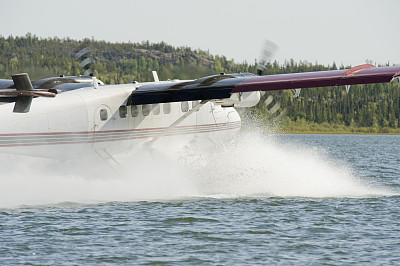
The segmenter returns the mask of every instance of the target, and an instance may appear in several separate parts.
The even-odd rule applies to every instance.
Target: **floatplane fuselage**
[[[175,136],[189,140],[197,136],[206,136],[210,138],[229,138],[240,129],[241,123],[240,117],[234,107],[252,107],[260,101],[260,91],[293,89],[298,94],[302,88],[337,86],[346,86],[347,91],[352,84],[362,84],[388,82],[400,77],[400,66],[376,67],[367,64],[354,67],[350,69],[274,75],[258,76],[250,73],[220,74],[192,80],[159,81],[156,74],[153,82],[112,85],[105,85],[93,77],[57,77],[40,80],[32,83],[27,74],[12,75],[12,80],[0,80],[0,152],[5,153],[54,158],[75,158],[79,155],[92,154],[103,154],[102,158],[133,150],[142,143],[153,143],[160,138]]]
[[[127,105],[127,99],[140,84],[123,84],[119,85],[111,85],[89,86],[61,93],[53,98],[35,98],[29,112],[25,113],[13,112],[14,103],[0,104],[0,151],[5,153],[54,158],[73,158],[79,155],[90,155],[94,153],[114,155],[132,150],[136,147],[162,136],[166,138],[179,135],[189,141],[194,137],[205,135],[212,138],[230,138],[240,129],[241,123],[240,117],[234,107],[226,107],[211,101],[204,103],[198,100],[177,102],[136,105]],[[170,128],[171,124],[177,121],[184,115],[200,104],[204,105],[189,115],[177,125]]]

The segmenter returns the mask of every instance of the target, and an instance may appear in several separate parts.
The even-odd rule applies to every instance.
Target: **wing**
[[[146,84],[139,87],[132,93],[128,101],[128,105],[133,105],[157,103],[198,100],[223,99],[228,98],[234,93],[258,91],[284,90],[289,89],[319,87],[335,86],[389,82],[394,78],[400,76],[400,66],[380,67],[375,67],[371,65],[361,65],[345,70],[323,71],[288,74],[257,76],[249,73],[239,74],[224,74],[201,78],[193,81],[157,83]]]

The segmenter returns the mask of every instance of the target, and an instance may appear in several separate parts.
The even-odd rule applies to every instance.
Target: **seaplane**
[[[297,93],[302,89],[314,87],[347,86],[358,84],[382,83],[391,81],[400,77],[400,66],[375,67],[369,64],[363,64],[349,69],[272,75],[245,73],[221,73],[192,80],[174,80],[160,81],[156,72],[153,71],[154,81],[107,85],[93,76],[63,76],[46,78],[32,82],[27,73],[15,74],[9,79],[0,80],[0,153],[22,155],[67,160],[90,154],[109,161],[119,154],[133,150],[140,146],[155,145],[158,140],[176,137],[188,140],[199,137],[206,137],[210,139],[230,139],[241,129],[241,119],[236,109],[255,106],[260,100],[261,92],[277,90],[293,90]]]

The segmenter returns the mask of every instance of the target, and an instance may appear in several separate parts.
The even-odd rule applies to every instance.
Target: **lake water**
[[[400,264],[400,136],[360,135],[270,135],[244,132],[230,144],[211,149],[186,146],[125,158],[123,162],[125,170],[117,176],[96,165],[61,163],[54,161],[5,156],[1,157],[0,200],[0,265],[30,264],[37,265],[146,264],[222,265],[311,264]]]

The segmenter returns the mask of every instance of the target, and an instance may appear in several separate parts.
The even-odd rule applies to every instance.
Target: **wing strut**
[[[164,130],[157,136],[150,140],[150,141],[145,144],[149,146],[151,145],[156,141],[166,135],[173,129],[177,126],[188,117],[193,113],[197,111],[208,102],[211,100],[202,100],[200,103],[187,112],[174,122],[167,128]]]
[[[295,88],[297,89],[292,89],[293,94],[294,92],[293,98],[298,98],[300,96],[301,88]]]
[[[345,85],[346,93],[348,94],[350,90],[350,86],[352,85]]]

